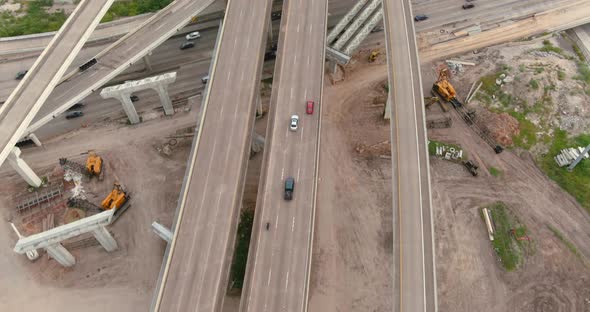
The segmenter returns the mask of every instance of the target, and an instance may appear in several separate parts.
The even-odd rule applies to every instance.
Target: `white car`
[[[197,30],[196,32],[192,32],[186,35],[186,40],[193,40],[201,37],[200,33]]]
[[[292,131],[296,131],[298,127],[299,116],[297,115],[292,115],[291,117],[290,126],[290,130]]]

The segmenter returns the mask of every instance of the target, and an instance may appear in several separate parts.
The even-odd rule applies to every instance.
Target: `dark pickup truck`
[[[292,200],[294,188],[295,181],[293,177],[287,177],[285,181],[284,195],[284,199],[287,200]]]

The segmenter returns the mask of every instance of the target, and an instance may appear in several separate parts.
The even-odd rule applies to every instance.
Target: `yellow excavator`
[[[86,170],[88,174],[92,176],[96,176],[101,180],[102,180],[104,175],[103,173],[103,169],[102,164],[103,162],[101,157],[97,155],[94,151],[89,151],[86,163]]]
[[[104,210],[119,209],[124,206],[127,202],[129,198],[128,194],[124,190],[120,183],[115,182],[112,190],[106,198],[102,201],[101,205]]]
[[[433,85],[432,90],[437,94],[444,100],[449,102],[456,108],[463,106],[463,105],[456,97],[456,92],[454,88],[449,81],[448,69],[444,68],[439,72],[439,76],[437,80]]]
[[[368,62],[371,63],[375,62],[375,61],[380,54],[380,52],[378,51],[372,51],[368,58]]]

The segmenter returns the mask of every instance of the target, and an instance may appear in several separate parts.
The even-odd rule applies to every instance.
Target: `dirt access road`
[[[547,224],[559,229],[567,239],[573,242],[585,257],[590,257],[590,217],[570,196],[542,174],[529,157],[509,151],[496,155],[454,115],[453,128],[429,132],[429,138],[460,144],[482,165],[480,176],[474,179],[462,166],[431,158],[431,166],[435,231],[439,310],[444,311],[531,311],[590,311],[590,270],[559,241],[548,228]],[[325,89],[320,177],[309,311],[389,311],[391,303],[392,224],[391,213],[391,164],[387,157],[389,145],[380,143],[388,141],[388,124],[381,119],[384,99],[383,83],[387,78],[386,67],[380,64],[367,66],[362,55],[355,65],[344,72],[347,80]],[[487,238],[484,226],[477,208],[497,200],[506,202],[529,230],[537,251],[527,259],[520,270],[512,273],[504,272]],[[423,72],[424,86],[429,89],[434,78],[429,68]],[[503,175],[497,179],[486,171],[487,165],[502,169]],[[427,119],[442,112],[434,107],[427,111]]]

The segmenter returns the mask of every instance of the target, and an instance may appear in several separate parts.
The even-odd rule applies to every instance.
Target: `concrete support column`
[[[166,241],[168,243],[172,242],[173,235],[172,231],[159,223],[154,221],[152,224],[152,228],[156,234]]]
[[[261,96],[259,95],[257,96],[256,111],[256,117],[259,117],[263,115],[263,110],[261,100]]]
[[[100,226],[102,227],[99,227],[93,231],[94,236],[99,243],[103,246],[107,252],[111,252],[117,249],[118,247],[117,243],[108,231],[104,226]]]
[[[167,89],[167,85],[160,84],[155,88],[154,88],[158,94],[166,115],[173,115],[174,113],[174,109],[171,102]]]
[[[273,41],[273,31],[272,22],[272,18],[269,18],[268,31],[267,47],[272,47]]]
[[[140,122],[140,120],[136,110],[133,103],[130,98],[130,94],[121,94],[115,97],[120,101],[127,116],[131,124],[136,124]]]
[[[391,96],[388,94],[386,103],[384,113],[384,119],[388,120],[392,118],[391,107]]]
[[[42,143],[34,133],[32,133],[28,135],[28,138],[32,140],[35,145],[39,147],[42,147]]]
[[[9,163],[26,182],[30,185],[36,187],[40,187],[42,183],[41,179],[40,179],[26,163],[25,161],[20,158],[21,151],[18,147],[14,147],[9,155],[7,159]]]
[[[147,70],[150,72],[154,71],[153,70],[150,59],[149,60],[149,55],[151,55],[151,53],[143,57],[143,60]]]
[[[76,262],[74,257],[66,248],[61,245],[61,243],[57,243],[57,244],[52,245],[45,248],[49,255],[59,263],[65,267],[69,267],[74,266]]]

